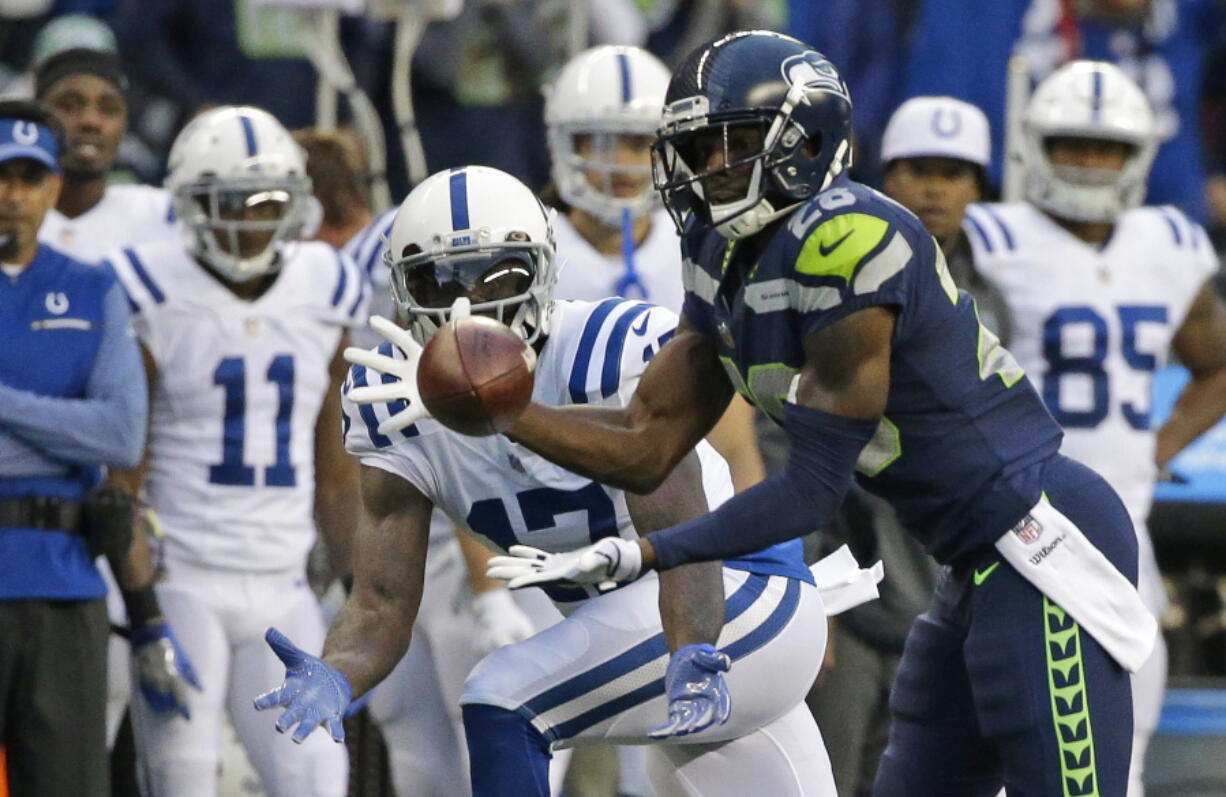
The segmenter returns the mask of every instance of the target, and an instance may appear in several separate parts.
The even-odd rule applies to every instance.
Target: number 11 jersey
[[[171,557],[211,567],[253,571],[276,571],[302,566],[316,536],[313,521],[315,425],[330,382],[329,368],[345,328],[364,321],[368,288],[351,260],[324,243],[296,242],[283,249],[281,270],[269,288],[253,302],[238,298],[188,254],[179,240],[173,238],[118,251],[108,258],[132,303],[136,333],[154,360],[159,376],[152,392],[145,498],[156,510],[166,530],[166,553]]]

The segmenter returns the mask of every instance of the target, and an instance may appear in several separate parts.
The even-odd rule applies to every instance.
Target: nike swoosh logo
[[[820,242],[818,243],[819,254],[823,257],[828,256],[853,234],[855,230],[854,228],[846,233],[832,244],[828,247]]]
[[[973,578],[975,586],[981,586],[1000,564],[999,560],[980,572],[977,568],[973,575]]]
[[[641,336],[646,333],[649,319],[649,313],[645,313],[641,321],[636,325],[632,326],[632,330],[636,335]]]

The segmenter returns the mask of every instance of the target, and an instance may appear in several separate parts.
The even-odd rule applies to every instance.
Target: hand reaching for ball
[[[376,316],[371,319],[371,326],[405,354],[403,360],[350,346],[343,355],[349,362],[367,367],[380,374],[394,376],[395,381],[350,389],[348,396],[358,404],[404,401],[409,405],[380,424],[378,429],[383,435],[404,428],[430,416],[454,431],[473,436],[497,434],[509,428],[531,400],[535,354],[514,331],[493,319],[471,316],[468,299],[460,298],[451,309],[450,320],[434,334],[423,349],[409,333],[387,319]]]

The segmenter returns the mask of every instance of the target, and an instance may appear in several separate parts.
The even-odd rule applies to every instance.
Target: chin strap
[[[801,202],[794,202],[776,211],[769,200],[762,198],[759,202],[750,208],[715,226],[716,231],[722,236],[730,240],[737,240],[755,234],[772,222],[795,209]]]

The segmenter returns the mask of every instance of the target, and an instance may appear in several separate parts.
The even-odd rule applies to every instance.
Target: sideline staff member
[[[143,446],[147,407],[145,380],[124,294],[110,271],[80,263],[38,243],[36,235],[46,213],[54,206],[62,184],[57,158],[63,136],[58,122],[40,105],[24,101],[0,102],[0,344],[0,741],[7,749],[9,787],[12,796],[47,795],[94,797],[108,793],[108,768],[104,731],[108,623],[104,599],[106,588],[93,560],[107,548],[98,518],[97,503],[85,500],[100,481],[103,465],[132,466],[138,462]],[[111,513],[112,526],[131,528],[129,517]]]

